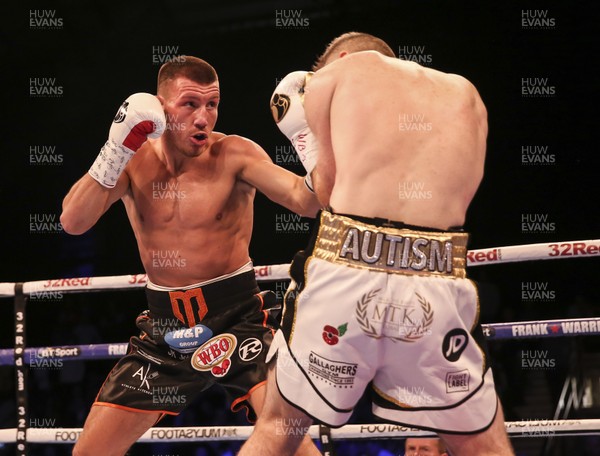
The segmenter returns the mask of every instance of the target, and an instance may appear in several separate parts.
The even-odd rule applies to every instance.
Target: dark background
[[[353,29],[381,36],[397,53],[400,46],[421,46],[431,68],[463,75],[476,85],[488,109],[490,127],[485,177],[468,213],[466,228],[472,234],[470,248],[598,238],[598,117],[598,13],[590,2],[526,1],[482,2],[452,1],[237,1],[209,2],[187,0],[176,2],[27,2],[3,7],[1,52],[5,131],[2,137],[3,161],[0,184],[2,222],[0,281],[11,282],[67,277],[129,274],[143,272],[135,242],[121,203],[115,204],[91,231],[78,237],[48,230],[31,231],[30,217],[42,214],[58,223],[62,199],[72,184],[88,169],[106,139],[110,123],[120,103],[133,92],[154,92],[159,59],[173,52],[198,56],[210,62],[219,73],[222,96],[217,130],[249,137],[262,145],[275,162],[287,141],[272,122],[268,102],[277,81],[290,71],[309,68],[331,38]],[[522,263],[471,269],[471,276],[482,283],[482,322],[599,316],[598,258],[580,258],[548,262]],[[493,342],[491,348],[496,378],[509,420],[550,417],[574,353],[596,353],[598,347],[589,337],[558,341]],[[145,306],[140,292],[67,295],[59,301],[29,304],[28,345],[124,341],[134,332],[133,318]],[[81,426],[91,400],[112,362],[86,363],[70,384],[64,371],[31,375],[34,417],[63,419],[54,426]],[[285,233],[277,230],[276,217],[289,213],[258,194],[251,252],[255,265],[287,263],[308,238],[308,228]],[[229,412],[213,412],[226,406],[217,391],[209,396],[218,406],[202,405],[179,420],[189,424],[223,424],[234,419]],[[557,367],[549,372],[523,370],[519,361],[523,350],[546,349]],[[2,427],[15,427],[12,402],[12,369],[2,368]],[[11,299],[0,300],[0,347],[10,347],[13,343]],[[546,78],[555,95],[548,97],[522,97],[522,78]],[[63,94],[57,97],[32,97],[29,90],[32,78],[53,78]],[[555,298],[541,302],[523,301],[520,290],[526,282],[545,283]],[[543,145],[554,160],[552,164],[523,165],[522,147]],[[56,28],[32,27],[30,20],[34,10],[53,12],[63,25]],[[538,214],[554,225],[552,230],[523,231],[520,219],[527,214]],[[31,164],[32,146],[51,147],[60,164]],[[522,27],[523,10],[538,12],[553,20],[551,27]],[[587,454],[582,440],[561,439],[553,454],[565,454],[577,447],[578,454]],[[276,16],[292,12],[304,20],[303,26],[287,28],[276,22]],[[548,410],[523,409],[536,389],[543,389],[542,399]],[[59,454],[65,447],[37,446],[38,454]],[[138,454],[160,454],[161,450],[145,445]],[[379,450],[362,445],[358,454],[376,454]],[[390,454],[401,454],[399,440],[389,446]],[[541,454],[539,447],[522,450],[522,454]],[[175,454],[193,454],[189,445]],[[303,175],[301,166],[287,165],[293,171]],[[266,285],[281,291],[283,283]],[[363,422],[373,421],[366,411]],[[77,399],[68,400],[77,388]]]

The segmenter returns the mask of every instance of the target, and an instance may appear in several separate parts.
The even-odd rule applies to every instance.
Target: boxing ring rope
[[[253,426],[214,426],[210,427],[154,427],[147,431],[138,439],[137,443],[149,443],[162,441],[175,442],[243,441],[249,437],[253,430]],[[584,436],[600,434],[600,419],[583,419],[581,420],[532,420],[509,422],[505,423],[507,433],[512,437]],[[332,439],[344,440],[381,439],[436,436],[433,432],[391,424],[353,424],[329,430]],[[82,428],[28,428],[27,433],[27,442],[32,443],[74,443],[82,431]],[[14,442],[16,429],[1,429],[0,434],[0,443],[7,443]],[[309,435],[314,439],[318,439],[321,432],[318,425],[309,426]]]
[[[0,349],[0,365],[14,364],[17,371],[18,428],[0,429],[0,443],[17,443],[17,448],[24,456],[27,443],[74,443],[81,432],[82,428],[29,428],[26,424],[26,373],[23,368],[33,358],[72,360],[103,359],[120,357],[126,353],[127,343],[122,343],[25,348],[25,311],[26,297],[46,297],[56,293],[92,292],[141,288],[147,284],[146,274],[115,276],[53,279],[20,283],[0,283],[0,297],[15,297],[15,346],[11,349]],[[471,250],[467,252],[467,267],[484,265],[527,261],[595,257],[600,256],[600,239],[531,244]],[[600,318],[547,320],[490,324],[482,325],[485,337],[492,340],[575,336],[600,334]],[[530,420],[505,423],[507,431],[511,437],[536,437],[590,435],[600,435],[600,419],[582,419],[578,420]],[[252,431],[252,426],[217,427],[181,427],[151,428],[139,439],[140,443],[160,441],[181,442],[224,440],[246,440]],[[397,438],[435,435],[431,432],[389,424],[364,424],[360,425],[347,425],[337,429],[327,430],[332,439]],[[254,267],[257,281],[289,280],[289,263]],[[310,426],[309,432],[312,438],[322,437],[323,426]]]
[[[596,318],[568,319],[525,321],[491,324],[481,324],[486,339],[493,340],[568,337],[572,337],[584,335],[600,335],[600,317]],[[24,350],[24,361],[29,364],[32,359],[59,359],[63,361],[101,360],[121,357],[127,353],[128,342],[116,343],[38,347],[31,347]],[[13,364],[14,349],[0,349],[0,366]]]
[[[467,266],[471,267],[492,264],[541,260],[581,258],[600,256],[600,239],[580,241],[569,241],[557,243],[542,243],[490,248],[471,250],[467,251]],[[53,279],[47,280],[24,282],[23,287],[23,293],[29,295],[42,294],[48,292],[75,292],[113,290],[144,287],[148,281],[145,274],[95,277]],[[266,281],[289,280],[289,264],[275,264],[277,265],[259,266],[254,267],[256,275],[258,281]],[[15,296],[15,283],[5,282],[0,284],[0,297],[10,297]]]

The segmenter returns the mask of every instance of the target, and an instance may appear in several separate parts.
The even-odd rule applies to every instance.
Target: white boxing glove
[[[128,162],[143,143],[149,138],[159,138],[166,128],[166,118],[161,104],[156,96],[146,93],[136,93],[127,98],[120,107],[111,126],[108,139],[90,169],[89,174],[104,187],[113,188]]]
[[[308,188],[313,192],[313,187],[310,175],[316,165],[317,153],[317,142],[306,121],[303,103],[305,85],[309,80],[313,73],[304,71],[294,71],[283,78],[272,95],[270,104],[273,117],[279,128],[291,141],[307,173],[305,181]]]

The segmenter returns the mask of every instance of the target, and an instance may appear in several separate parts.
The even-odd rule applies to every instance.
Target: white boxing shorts
[[[338,215],[322,211],[316,233],[307,250],[297,254],[291,266],[292,283],[286,294],[281,329],[277,332],[267,359],[277,354],[276,376],[278,388],[285,399],[315,419],[332,427],[339,427],[347,422],[356,404],[370,383],[372,391],[373,414],[387,421],[444,433],[478,433],[489,427],[497,412],[497,399],[491,370],[488,366],[481,329],[478,324],[479,306],[476,285],[465,277],[467,233],[447,232],[372,219]]]

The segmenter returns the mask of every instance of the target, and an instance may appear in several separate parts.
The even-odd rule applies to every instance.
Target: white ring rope
[[[570,337],[600,334],[600,317],[592,318],[528,321],[488,324],[481,324],[484,336],[489,340],[540,338]],[[80,361],[84,360],[120,358],[126,354],[129,345],[126,341],[119,343],[112,343],[60,346],[29,347],[24,350],[24,362],[34,367],[48,367],[53,365],[51,360],[57,360],[61,363],[65,361]],[[0,365],[14,365],[14,348],[0,349]]]
[[[178,442],[239,441],[245,441],[253,431],[253,426],[215,426],[213,427],[157,427],[149,429],[138,439],[137,443],[145,443],[161,441]],[[506,430],[511,437],[538,437],[600,435],[600,419],[582,419],[580,420],[530,420],[509,422],[505,423]],[[435,433],[399,425],[381,424],[357,424],[347,425],[337,429],[331,429],[331,438],[337,440],[357,440],[364,439],[421,437],[437,435]],[[27,442],[32,443],[74,443],[82,432],[82,428],[27,428]],[[17,428],[0,429],[0,443],[10,443],[15,441]],[[319,430],[316,424],[309,428],[308,434],[314,439],[319,438]]]
[[[499,247],[471,250],[467,252],[467,266],[476,266],[492,264],[539,260],[582,258],[600,256],[600,239],[592,240],[556,242]],[[53,292],[75,292],[117,289],[140,288],[147,284],[147,278],[145,274],[136,274],[132,275],[52,279],[45,280],[25,282],[23,288],[25,295],[32,295]],[[289,280],[289,264],[276,264],[265,266],[254,266],[257,281],[266,281]],[[14,283],[5,282],[0,284],[0,297],[9,297],[14,296]]]

